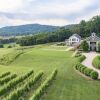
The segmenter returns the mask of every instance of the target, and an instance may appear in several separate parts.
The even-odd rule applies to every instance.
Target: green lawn
[[[0,73],[4,72],[5,71],[12,71],[10,72],[21,74],[19,73],[24,73],[32,69],[36,72],[39,72],[40,70],[44,71],[46,77],[50,75],[50,74],[53,70],[53,69],[57,68],[58,69],[58,73],[56,79],[53,83],[47,90],[47,95],[46,93],[43,97],[43,100],[100,100],[100,82],[98,81],[97,81],[86,79],[85,78],[81,76],[75,71],[74,66],[77,60],[76,58],[72,58],[71,56],[73,52],[71,51],[65,52],[67,51],[63,51],[64,50],[62,47],[62,49],[60,48],[61,51],[51,50],[44,50],[45,46],[47,48],[47,46],[41,45],[40,45],[28,50],[27,51],[27,52],[21,55],[13,62],[8,66],[6,66],[0,65]],[[3,51],[4,53],[3,49],[0,49],[1,53],[1,55]],[[49,46],[48,48],[50,48],[50,44]]]

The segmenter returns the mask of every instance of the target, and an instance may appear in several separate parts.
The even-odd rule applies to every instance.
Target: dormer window
[[[92,37],[94,37],[96,34],[97,33],[92,33]]]

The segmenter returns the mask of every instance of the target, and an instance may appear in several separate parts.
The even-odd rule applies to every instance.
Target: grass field
[[[38,45],[40,46],[35,46],[35,47],[28,50],[23,54],[19,56],[16,60],[9,65],[8,66],[0,65],[0,73],[6,72],[7,71],[11,71],[12,73],[16,73],[19,75],[33,69],[36,72],[42,71],[46,74],[43,75],[46,77],[48,77],[52,71],[56,68],[58,69],[58,73],[56,79],[52,84],[47,90],[47,93],[41,98],[44,100],[100,100],[100,81],[90,80],[85,78],[81,76],[80,75],[80,74],[75,71],[74,66],[77,61],[77,59],[76,58],[72,58],[71,56],[73,52],[71,51],[65,51],[64,52],[65,48],[60,49],[58,48],[57,47],[58,51],[54,49],[55,50],[43,50],[46,48],[53,49],[53,47],[49,45]],[[12,52],[12,49],[0,49],[0,55],[7,54],[7,52]],[[32,91],[31,90],[29,94],[30,96],[32,95]]]

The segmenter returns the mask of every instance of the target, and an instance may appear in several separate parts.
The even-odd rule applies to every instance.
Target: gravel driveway
[[[86,56],[86,59],[81,63],[87,67],[91,68],[92,69],[93,69],[99,73],[99,80],[100,78],[100,70],[99,70],[94,67],[93,68],[92,62],[94,58],[98,55],[100,55],[100,54],[98,54],[95,52],[91,52],[87,53],[84,53],[82,54]]]

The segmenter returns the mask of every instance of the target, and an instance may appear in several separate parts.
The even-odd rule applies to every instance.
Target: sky
[[[33,24],[35,23],[47,25],[61,26],[71,24],[76,24],[80,22],[80,21],[85,19],[86,21],[95,16],[100,14],[100,4],[99,0],[0,0],[0,27],[9,26],[21,25],[26,24]]]

